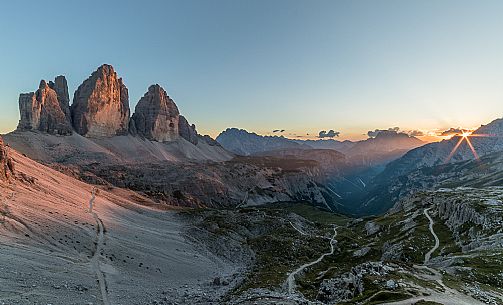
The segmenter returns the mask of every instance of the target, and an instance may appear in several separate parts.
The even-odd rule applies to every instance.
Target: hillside
[[[500,180],[498,176],[502,166],[499,156],[503,147],[503,119],[498,119],[477,129],[469,139],[473,146],[477,156],[474,155],[465,139],[456,136],[449,140],[428,144],[410,151],[401,158],[389,163],[383,172],[376,176],[359,199],[362,207],[361,214],[384,213],[395,203],[402,198],[419,190],[435,190],[443,185],[460,186],[486,186],[499,185]],[[454,149],[459,142],[458,149]]]
[[[167,161],[175,162],[180,161],[223,161],[232,159],[233,155],[218,145],[214,145],[203,140],[194,145],[181,137],[169,142],[159,142],[129,135],[100,138],[88,138],[75,133],[67,136],[58,136],[45,133],[30,131],[15,131],[3,136],[5,141],[15,149],[34,159],[45,163],[80,164],[86,164],[97,162],[105,164],[132,163],[157,163]]]
[[[100,189],[94,201],[92,213],[88,212],[93,186],[74,179],[35,162],[12,150],[11,151],[16,176],[9,182],[0,182],[1,213],[0,218],[0,260],[10,263],[2,265],[2,292],[0,300],[7,304],[31,304],[35,303],[54,304],[122,304],[124,300],[136,304],[150,304],[167,300],[178,302],[190,299],[196,304],[205,304],[213,299],[217,299],[232,287],[239,276],[238,269],[243,267],[242,263],[229,261],[211,254],[187,236],[188,228],[177,214],[145,197],[131,191],[112,187]],[[225,279],[232,284],[225,286],[207,285],[217,278]]]

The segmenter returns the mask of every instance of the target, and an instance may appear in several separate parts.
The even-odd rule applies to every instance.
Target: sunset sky
[[[284,129],[287,137],[314,137],[321,130],[341,131],[340,139],[362,139],[369,130],[397,127],[405,131],[419,130],[432,133],[454,127],[475,128],[503,115],[503,1],[444,1],[440,0],[402,1],[298,1],[294,0],[130,1],[67,1],[11,1],[3,3],[0,13],[0,134],[12,131],[18,125],[18,93],[34,91],[42,78],[49,80],[60,74],[67,76],[71,92],[102,63],[112,64],[128,86],[132,110],[150,84],[157,83],[164,87],[190,122],[197,125],[199,132],[214,136],[228,127],[237,127],[263,134],[271,134],[273,129]]]

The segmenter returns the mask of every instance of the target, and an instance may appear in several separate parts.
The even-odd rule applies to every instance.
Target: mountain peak
[[[130,113],[129,104],[128,90],[111,65],[104,64],[91,74],[91,76],[82,83],[75,92],[73,103],[71,109],[73,125],[78,134],[90,137],[107,137],[127,134],[129,125],[129,117]]]
[[[148,90],[136,105],[135,112],[131,118],[134,124],[137,133],[142,136],[150,140],[154,140],[160,142],[172,141],[179,137],[179,121],[180,117],[178,108],[172,99],[167,94],[165,90],[160,85],[157,84],[149,86]]]
[[[72,130],[68,116],[69,110],[68,101],[58,94],[45,80],[40,80],[39,88],[36,92],[24,93],[20,94],[19,99],[20,120],[18,126],[18,130],[36,130],[53,134],[59,134],[63,135],[72,134]],[[68,91],[65,80],[64,87],[57,90]]]

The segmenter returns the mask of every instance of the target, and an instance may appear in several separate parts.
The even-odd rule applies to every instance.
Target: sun
[[[459,139],[457,143],[454,147],[451,152],[448,156],[445,162],[446,163],[448,163],[463,142],[466,142],[474,157],[478,161],[479,157],[470,139],[471,137],[478,136],[488,136],[486,135],[477,135],[473,134],[472,135],[473,131],[469,131],[461,130],[462,132],[458,134],[454,135],[454,137],[459,137]]]
[[[460,135],[461,137],[466,138],[467,138],[472,135],[472,132],[467,131],[463,131]]]

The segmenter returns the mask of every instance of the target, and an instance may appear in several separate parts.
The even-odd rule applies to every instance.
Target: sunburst
[[[454,137],[459,137],[459,139],[457,143],[454,147],[444,163],[448,163],[454,155],[461,145],[465,140],[472,153],[475,159],[478,161],[479,157],[470,139],[470,138],[475,137],[489,137],[492,135],[484,134],[475,134],[471,131],[468,131],[462,130],[462,132],[458,134],[454,135]]]

